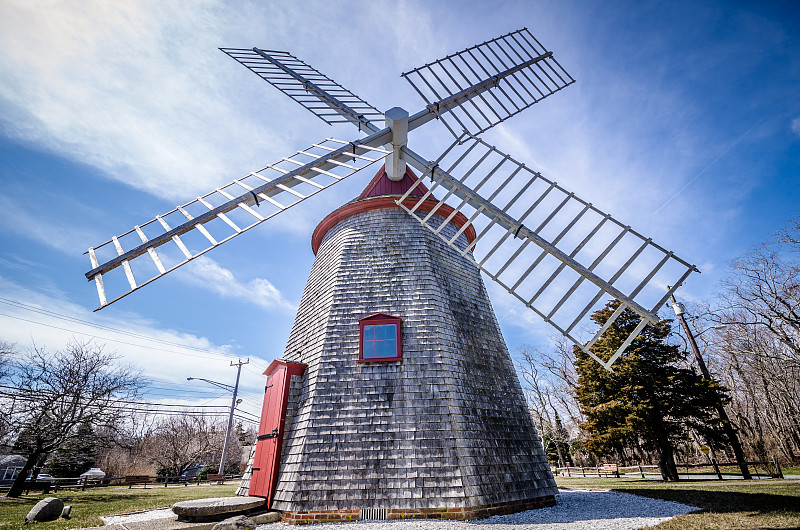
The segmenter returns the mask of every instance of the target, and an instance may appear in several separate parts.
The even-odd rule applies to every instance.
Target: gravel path
[[[133,522],[146,521],[162,519],[168,519],[176,517],[171,508],[162,508],[164,509],[150,510],[124,515],[102,516],[101,519],[105,525],[122,524]]]
[[[381,530],[387,528],[394,530],[485,530],[514,530],[632,530],[656,525],[673,517],[693,511],[698,508],[673,502],[651,499],[634,495],[610,491],[564,490],[559,491],[557,506],[472,521],[448,521],[420,520],[317,524],[309,528],[317,529],[356,530]],[[171,518],[175,515],[169,508],[126,515],[101,517],[106,525]],[[258,530],[284,530],[289,527],[281,523],[258,525]]]
[[[394,530],[483,530],[475,527],[486,526],[486,530],[584,530],[632,530],[656,525],[673,517],[693,511],[698,508],[673,502],[646,498],[634,495],[608,491],[560,490],[556,506],[501,516],[495,516],[470,522],[422,520],[343,523],[313,525],[313,529],[360,530],[379,530],[387,528]],[[259,525],[258,530],[274,530],[281,527],[281,523]]]

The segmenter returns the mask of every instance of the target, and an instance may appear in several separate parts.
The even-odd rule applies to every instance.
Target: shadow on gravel
[[[755,512],[759,514],[767,514],[777,512],[800,517],[800,503],[797,496],[762,493],[752,493],[676,488],[656,490],[648,489],[626,488],[619,491],[645,497],[663,499],[685,504],[697,506],[706,511],[720,513],[747,512]]]

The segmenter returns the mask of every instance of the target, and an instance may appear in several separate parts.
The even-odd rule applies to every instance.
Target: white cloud
[[[210,258],[204,256],[194,260],[175,273],[183,283],[203,288],[226,298],[232,298],[254,304],[266,309],[274,309],[286,311],[293,311],[297,308],[286,300],[278,289],[265,278],[255,278],[245,283],[239,282],[231,271],[221,266]]]
[[[791,129],[796,135],[800,136],[800,117],[798,117],[791,121]]]
[[[30,208],[23,206],[7,197],[0,195],[0,223],[5,231],[31,239],[69,255],[74,255],[78,254],[100,238],[94,231],[85,230],[66,223],[63,219],[55,220],[50,219],[52,212],[41,212],[34,214]]]
[[[235,26],[225,15],[226,11],[212,3],[199,10],[190,2],[137,2],[117,3],[95,2],[11,2],[0,8],[0,43],[5,51],[0,59],[0,108],[4,117],[0,121],[6,134],[97,168],[116,179],[131,186],[163,197],[178,198],[200,193],[240,175],[241,164],[255,163],[252,146],[243,141],[247,137],[277,148],[285,145],[283,139],[270,134],[241,102],[231,102],[231,76],[219,75],[220,65],[232,61],[215,49],[225,41],[222,28]]]
[[[182,389],[187,387],[186,377],[202,377],[232,384],[235,374],[229,363],[238,359],[233,346],[226,344],[216,344],[206,337],[165,328],[134,313],[118,313],[110,317],[103,314],[93,313],[59,294],[49,294],[23,287],[0,275],[0,339],[14,343],[23,350],[34,343],[50,352],[63,348],[69,340],[89,340],[119,354],[122,364],[131,364],[155,385],[163,388],[174,389],[171,394],[180,402]],[[242,370],[240,385],[245,396],[249,396],[244,405],[250,412],[258,413],[258,407],[252,404],[263,396],[263,379],[259,371],[270,361],[250,356],[251,364]],[[154,399],[162,402],[176,399]],[[191,390],[207,390],[201,386]],[[222,370],[229,367],[230,372]]]

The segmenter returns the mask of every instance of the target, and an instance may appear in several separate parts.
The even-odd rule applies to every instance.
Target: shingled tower
[[[284,521],[298,523],[376,518],[432,517],[466,519],[554,504],[556,488],[478,268],[397,206],[396,199],[414,185],[414,204],[427,190],[408,169],[399,181],[390,180],[382,168],[361,195],[327,216],[315,230],[311,243],[316,256],[283,357],[270,366],[250,494],[268,497],[272,508],[284,511]],[[452,237],[459,233],[458,246],[463,250],[476,235],[464,216],[457,214],[441,229]],[[446,204],[435,211],[440,224],[453,212]],[[431,197],[419,209],[430,211],[438,202]]]

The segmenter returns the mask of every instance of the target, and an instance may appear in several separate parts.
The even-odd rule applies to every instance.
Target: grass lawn
[[[163,487],[149,486],[145,490],[141,485],[130,489],[126,486],[100,488],[83,491],[77,490],[62,490],[55,494],[46,495],[33,494],[14,499],[0,497],[0,530],[17,530],[23,528],[24,518],[32,507],[43,498],[51,496],[60,498],[65,504],[73,507],[70,521],[62,519],[46,523],[38,523],[30,528],[38,530],[50,530],[99,526],[104,525],[99,516],[125,513],[151,509],[168,507],[179,501],[203,498],[234,496],[237,484]]]
[[[651,480],[632,479],[580,478],[556,477],[559,487],[578,489],[609,489],[649,497],[679,502],[701,508],[700,512],[680,516],[658,526],[661,530],[725,528],[800,528],[800,480],[730,481],[706,481],[667,483]],[[101,516],[165,507],[182,500],[229,496],[235,494],[236,484],[216,485],[134,488],[112,487],[83,491],[62,491],[53,495],[73,506],[72,519],[36,524],[36,530],[48,530],[102,526]],[[25,516],[33,505],[45,496],[37,494],[14,499],[0,498],[0,530],[20,529]]]
[[[560,487],[576,489],[610,489],[642,496],[678,502],[699,507],[702,511],[677,517],[655,527],[661,530],[725,529],[774,528],[800,528],[800,480],[727,481],[701,481],[669,483],[651,480],[631,479],[600,479],[557,477],[556,481]]]

